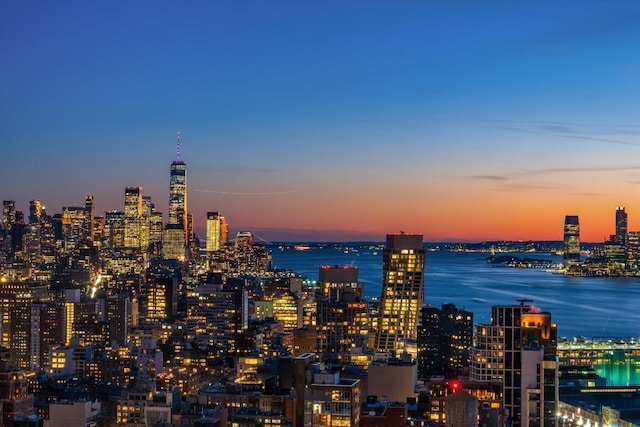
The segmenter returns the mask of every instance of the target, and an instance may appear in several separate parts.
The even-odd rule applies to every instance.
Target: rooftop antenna
[[[533,300],[531,299],[516,299],[516,301],[520,302],[520,306],[523,307],[524,307],[527,302],[533,302]]]
[[[179,130],[177,133],[177,149],[176,162],[181,162],[180,143],[181,133]]]

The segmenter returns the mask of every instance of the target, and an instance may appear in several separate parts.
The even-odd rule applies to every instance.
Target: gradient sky
[[[425,240],[561,239],[564,215],[579,214],[583,241],[600,241],[614,231],[615,206],[626,205],[630,231],[640,228],[640,2],[634,1],[402,1],[153,1],[124,2],[50,1],[7,1],[0,3],[0,159],[0,198],[16,200],[18,207],[28,212],[28,200],[39,197],[53,214],[64,206],[82,204],[86,194],[94,194],[97,212],[123,208],[125,186],[141,186],[167,218],[169,165],[175,155],[176,130],[182,131],[182,157],[188,166],[189,206],[199,228],[204,228],[206,211],[222,211],[233,230],[250,229],[266,239],[348,239],[383,240],[385,233],[401,230],[425,234]]]

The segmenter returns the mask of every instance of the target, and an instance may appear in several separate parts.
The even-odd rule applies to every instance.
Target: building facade
[[[207,212],[207,226],[206,251],[209,252],[219,251],[228,241],[228,226],[225,217],[220,214],[220,212]]]
[[[422,235],[400,233],[387,235],[386,240],[386,245],[383,251],[383,276],[382,293],[380,302],[378,327],[375,340],[375,348],[381,351],[394,352],[398,349],[402,340],[416,340],[419,320],[419,312],[424,303],[424,269],[426,254],[425,250],[422,246]]]
[[[477,324],[474,336],[474,342],[471,351],[470,380],[481,382],[498,382],[502,384],[503,395],[502,401],[507,421],[514,426],[536,426],[555,427],[558,397],[557,326],[551,322],[551,315],[534,306],[525,305],[525,300],[519,305],[492,307],[492,318],[490,324]]]
[[[580,260],[580,229],[578,216],[570,215],[565,216],[564,231],[564,262],[566,268],[579,262]]]
[[[473,313],[458,308],[452,304],[443,304],[441,309],[427,305],[421,309],[421,320],[418,332],[418,372],[419,378],[427,379],[433,375],[442,375],[449,379],[468,374],[470,359],[469,351],[473,342]]]

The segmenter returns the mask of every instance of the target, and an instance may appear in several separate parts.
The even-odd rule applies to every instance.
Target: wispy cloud
[[[529,128],[508,126],[495,126],[499,129],[523,133],[549,136],[581,140],[600,142],[611,144],[634,146],[640,146],[640,143],[625,141],[618,139],[605,138],[594,136],[589,136],[591,133],[583,131],[577,131],[574,129],[570,129],[567,127],[556,125],[539,125],[537,129],[533,128],[534,129]]]
[[[220,166],[215,169],[219,172],[244,173],[288,173],[293,171],[281,169],[264,168],[252,166],[240,165],[227,165],[225,166]]]
[[[506,181],[510,180],[510,178],[506,176],[496,175],[472,175],[474,176],[469,176],[469,178],[477,179],[481,180],[498,181]]]
[[[569,168],[549,168],[533,169],[524,171],[516,172],[512,175],[541,175],[563,173],[583,173],[604,172],[627,171],[636,171],[640,170],[640,165],[629,165],[625,166],[589,166]]]
[[[469,179],[492,181],[512,181],[524,176],[540,176],[554,174],[577,173],[617,172],[622,171],[640,171],[640,165],[628,165],[624,166],[589,166],[569,168],[548,168],[532,169],[516,171],[499,175],[470,175],[465,177]],[[635,183],[640,184],[640,182],[636,182]]]
[[[242,225],[237,227],[237,230],[251,230],[259,240],[270,242],[278,242],[282,241],[293,242],[317,242],[340,241],[362,241],[379,242],[384,239],[384,234],[371,232],[338,229],[322,230],[302,228],[270,227],[262,227],[251,225]]]
[[[496,190],[505,191],[511,191],[534,190],[536,191],[541,190],[563,190],[566,188],[563,186],[551,184],[537,183],[530,183],[514,182],[512,183],[508,183],[496,188]]]
[[[278,195],[282,195],[299,193],[299,190],[280,191],[258,192],[236,192],[219,190],[203,189],[194,189],[193,191],[199,192],[219,194],[228,195],[251,196],[257,196]]]

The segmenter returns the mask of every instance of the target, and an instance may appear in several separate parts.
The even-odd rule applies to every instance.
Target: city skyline
[[[202,239],[208,211],[221,211],[232,230],[247,229],[269,240],[382,240],[385,233],[402,230],[425,235],[426,241],[535,240],[561,240],[564,216],[579,215],[582,242],[599,242],[615,232],[615,206],[625,206],[629,216],[628,231],[640,229],[640,201],[634,196],[640,179],[638,128],[636,121],[638,90],[634,77],[640,64],[635,50],[640,34],[636,24],[640,6],[629,2],[516,5],[499,0],[478,4],[469,3],[392,4],[351,2],[308,4],[246,2],[180,5],[162,2],[113,5],[31,3],[2,5],[0,47],[9,66],[0,70],[0,133],[4,157],[2,199],[16,200],[16,207],[27,213],[29,200],[39,198],[53,214],[65,206],[83,206],[86,194],[94,195],[96,214],[123,207],[122,192],[125,187],[141,187],[168,221],[167,167],[175,156],[175,131],[182,131],[182,157],[189,169],[189,209]]]

